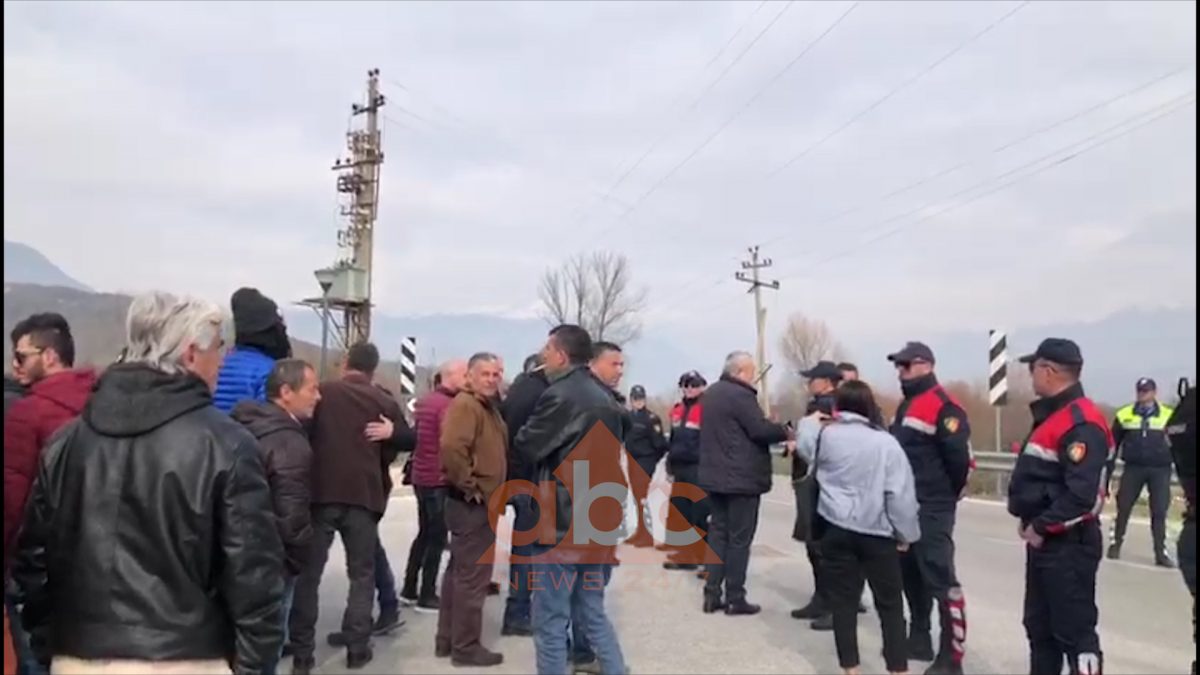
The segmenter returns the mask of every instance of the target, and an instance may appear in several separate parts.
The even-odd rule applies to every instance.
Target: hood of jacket
[[[66,371],[50,375],[35,383],[29,388],[28,395],[48,400],[76,414],[83,410],[97,380],[95,371],[90,369],[79,369]]]
[[[171,375],[143,364],[118,364],[109,368],[100,379],[83,412],[83,419],[87,425],[102,435],[121,437],[142,435],[192,411],[211,405],[213,397],[206,384],[194,375]]]
[[[298,420],[280,406],[270,402],[247,400],[238,404],[231,413],[232,418],[243,425],[257,439],[261,439],[271,434],[283,431],[291,431],[303,433],[303,429]]]

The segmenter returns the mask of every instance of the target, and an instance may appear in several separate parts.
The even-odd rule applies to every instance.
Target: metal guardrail
[[[975,452],[976,472],[991,472],[997,474],[996,482],[996,488],[998,492],[1002,490],[1009,474],[1013,471],[1018,455],[1010,452]],[[1122,471],[1123,463],[1118,462],[1112,477],[1113,486],[1118,482]],[[1172,486],[1176,488],[1179,484],[1177,476],[1172,471]]]

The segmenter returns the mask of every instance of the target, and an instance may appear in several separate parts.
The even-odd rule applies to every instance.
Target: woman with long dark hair
[[[832,608],[835,638],[840,665],[846,674],[858,674],[857,613],[865,579],[870,585],[882,627],[885,660],[889,674],[908,672],[901,574],[899,553],[919,538],[918,509],[911,467],[899,443],[886,431],[870,421],[877,408],[870,387],[861,381],[850,381],[837,390],[833,416],[815,413],[799,422],[796,450],[809,462],[818,489],[813,528],[821,553],[823,578]]]

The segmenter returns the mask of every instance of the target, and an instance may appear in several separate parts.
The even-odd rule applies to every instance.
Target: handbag
[[[805,542],[815,541],[819,536],[815,523],[818,517],[817,510],[820,493],[819,486],[816,480],[816,468],[819,457],[821,438],[825,430],[823,428],[818,436],[812,462],[808,465],[808,471],[803,477],[793,480],[793,487],[796,499],[796,517],[792,535],[796,541]]]

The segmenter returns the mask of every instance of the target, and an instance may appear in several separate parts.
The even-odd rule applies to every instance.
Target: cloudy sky
[[[768,295],[773,329],[793,310],[821,317],[849,340],[1093,319],[1144,301],[1194,308],[1196,267],[1195,2],[786,3],[749,1],[723,3],[4,3],[4,237],[33,245],[76,277],[101,290],[173,289],[224,299],[237,285],[255,285],[284,300],[316,294],[310,270],[333,261],[337,220],[332,160],[342,152],[350,104],[361,99],[368,68],[382,69],[386,155],[376,253],[376,288],[380,310],[392,314],[477,311],[527,317],[537,312],[536,282],[544,267],[578,251],[604,247],[628,254],[638,281],[649,288],[648,333],[669,341],[690,337],[712,354],[752,343],[752,305],[733,275],[748,246],[759,243],[783,289]]]

